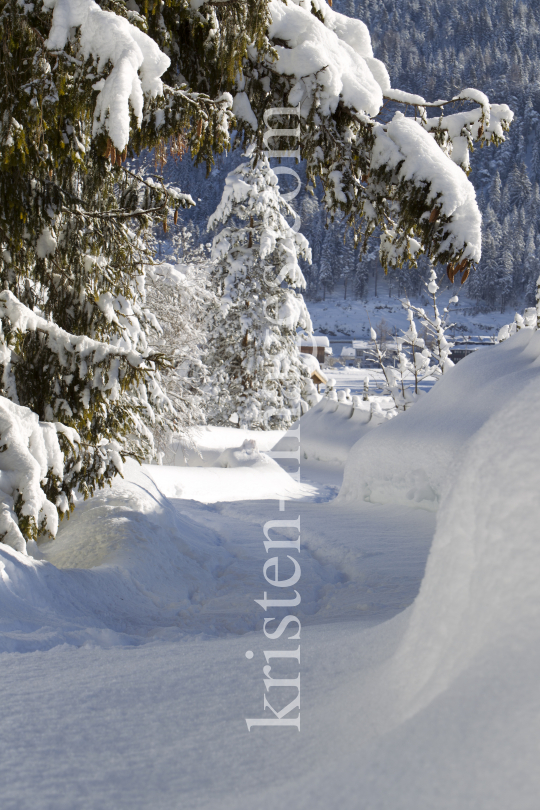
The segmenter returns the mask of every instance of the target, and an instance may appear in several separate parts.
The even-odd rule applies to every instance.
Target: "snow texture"
[[[113,12],[102,10],[94,0],[44,0],[44,8],[53,10],[52,25],[46,45],[52,51],[62,51],[69,40],[75,42],[75,33],[79,35],[78,49],[83,59],[94,58],[99,72],[103,71],[110,61],[112,68],[107,77],[95,83],[94,89],[98,91],[94,115],[94,135],[105,129],[116,148],[122,151],[129,141],[130,127],[130,105],[139,125],[142,120],[144,100],[145,95],[151,98],[161,94],[163,89],[160,78],[170,65],[170,58],[160,51],[154,40],[123,18]]]

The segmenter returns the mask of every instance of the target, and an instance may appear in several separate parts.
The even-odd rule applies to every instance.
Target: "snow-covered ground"
[[[0,638],[3,696],[0,718],[1,810],[123,810],[268,809],[284,804],[311,810],[536,810],[540,788],[537,754],[540,743],[540,546],[538,542],[540,425],[538,417],[540,334],[524,329],[505,343],[469,356],[407,412],[373,427],[344,404],[322,403],[300,420],[301,483],[249,445],[231,451],[254,436],[234,429],[202,430],[195,439],[220,466],[127,466],[126,479],[78,506],[53,541],[40,545],[39,560],[0,545]],[[276,641],[263,634],[263,619],[284,616],[287,608],[263,609],[264,591],[276,593],[264,575],[266,522],[301,519],[300,580],[279,597],[298,591],[302,602],[291,610],[302,622],[301,637],[295,641],[296,622]],[[297,696],[297,687],[264,688],[264,678],[295,678],[301,670],[301,728],[247,728],[246,718],[274,717],[262,698],[280,709]],[[254,437],[268,451],[275,439],[293,451],[293,437],[266,433]],[[301,659],[266,658],[263,651],[295,650],[301,645]],[[280,557],[280,580],[291,575],[292,563]],[[298,532],[291,525],[284,536],[295,541]]]

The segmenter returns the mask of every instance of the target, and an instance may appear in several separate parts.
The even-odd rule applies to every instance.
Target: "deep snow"
[[[525,329],[505,343],[465,359],[410,411],[369,430],[349,452],[343,493],[332,501],[344,462],[303,459],[301,485],[270,463],[246,467],[128,467],[127,478],[76,509],[55,540],[41,546],[39,561],[1,545],[0,610],[4,698],[0,720],[1,802],[7,810],[100,808],[232,808],[271,808],[283,802],[299,808],[358,810],[536,810],[540,786],[537,757],[540,741],[540,643],[538,458],[540,453],[538,334]],[[245,718],[262,716],[264,650],[270,643],[260,630],[264,613],[256,603],[265,588],[262,526],[268,519],[301,517],[301,606],[301,729],[246,729]],[[387,485],[390,459],[398,470],[421,470],[441,483],[432,503],[403,498],[403,487]],[[365,502],[364,480],[376,484],[378,468],[387,504]],[[232,429],[209,441],[220,449],[240,432]],[[323,427],[305,424],[307,438],[331,429],[331,413]],[[295,677],[299,665],[295,663],[282,676]]]

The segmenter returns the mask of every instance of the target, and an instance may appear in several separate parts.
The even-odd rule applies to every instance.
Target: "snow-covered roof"
[[[356,354],[356,349],[351,346],[345,346],[342,348],[341,355],[343,357],[354,357]]]
[[[324,336],[313,336],[307,337],[299,336],[297,339],[297,345],[305,346],[322,347],[329,347],[330,345],[328,337]]]

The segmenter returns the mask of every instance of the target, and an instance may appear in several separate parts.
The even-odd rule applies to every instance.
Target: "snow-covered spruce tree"
[[[209,388],[210,422],[259,429],[286,429],[307,408],[302,393],[312,386],[308,371],[300,359],[296,343],[298,328],[311,332],[311,322],[303,298],[292,288],[304,288],[305,282],[297,260],[298,254],[310,261],[310,250],[305,237],[293,231],[286,219],[293,213],[279,193],[278,181],[265,156],[248,150],[249,162],[243,163],[227,176],[221,202],[209,221],[209,229],[223,226],[213,241],[213,255],[216,262],[212,277],[212,288],[220,300],[220,306],[214,317],[208,340],[207,365],[212,373],[212,383]]]
[[[159,372],[166,358],[149,347],[149,331],[159,326],[144,302],[145,263],[152,261],[142,235],[155,219],[165,224],[176,208],[192,204],[190,196],[165,187],[158,179],[139,177],[122,164],[129,154],[180,133],[195,150],[211,151],[226,145],[230,99],[216,101],[162,84],[170,60],[144,32],[145,20],[119,3],[96,4],[93,0],[39,0],[34,5],[5,0],[0,5],[0,81],[4,90],[0,99],[0,313],[1,395],[30,409],[42,422],[56,425],[64,462],[60,469],[57,460],[40,482],[46,498],[62,515],[69,510],[76,487],[85,497],[109,481],[128,455],[141,459],[153,451],[150,427],[158,419],[174,419],[174,409],[161,387]],[[56,527],[49,511],[36,509],[14,483],[11,499],[13,524],[27,540]]]

